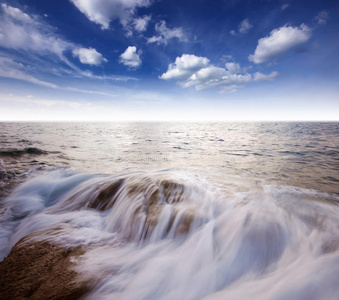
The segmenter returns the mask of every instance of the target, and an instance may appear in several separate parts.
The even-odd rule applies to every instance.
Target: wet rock
[[[79,299],[89,292],[89,284],[80,278],[80,276],[73,268],[74,262],[77,257],[83,254],[84,250],[80,247],[70,250],[68,250],[59,245],[55,245],[48,242],[31,241],[25,242],[25,237],[15,245],[9,255],[0,264],[0,299]]]

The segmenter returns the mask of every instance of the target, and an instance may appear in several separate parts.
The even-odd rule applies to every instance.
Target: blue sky
[[[184,0],[178,1],[148,0],[18,0],[14,1],[0,1],[0,120],[84,120],[93,121],[152,120],[177,121],[292,120],[339,120],[339,21],[339,1],[239,0]]]

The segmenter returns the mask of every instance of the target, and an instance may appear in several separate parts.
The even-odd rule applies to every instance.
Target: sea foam
[[[339,207],[329,202],[334,196],[330,194],[287,186],[263,185],[260,189],[238,192],[217,189],[201,179],[183,170],[166,170],[150,172],[132,172],[111,176],[79,174],[63,170],[47,173],[33,179],[20,186],[5,202],[6,212],[0,217],[1,227],[0,232],[1,258],[7,256],[13,246],[25,235],[29,241],[45,241],[71,248],[82,246],[86,252],[78,259],[76,270],[94,284],[87,297],[91,299],[250,299],[337,299],[339,282]]]

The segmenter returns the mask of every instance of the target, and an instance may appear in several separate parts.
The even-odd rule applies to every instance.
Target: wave
[[[288,186],[265,185],[260,189],[238,192],[216,189],[207,182],[183,170],[164,170],[151,172],[135,172],[110,176],[76,173],[69,171],[54,171],[35,178],[20,186],[5,202],[6,211],[0,218],[1,226],[0,233],[1,259],[7,256],[18,240],[23,246],[32,242],[54,244],[70,250],[79,248],[83,249],[74,267],[86,282],[93,282],[86,298],[91,299],[248,299],[336,299],[339,291],[339,207],[333,204],[336,195]]]

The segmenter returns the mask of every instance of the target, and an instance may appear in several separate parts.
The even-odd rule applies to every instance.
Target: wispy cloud
[[[250,20],[246,19],[242,21],[239,26],[239,29],[238,29],[241,34],[245,34],[249,32],[248,31],[254,26],[248,21]]]
[[[249,55],[249,60],[257,64],[263,63],[268,61],[273,60],[280,58],[283,54],[297,46],[308,41],[311,36],[311,29],[303,23],[300,27],[295,27],[286,25],[277,29],[272,30],[269,36],[259,39],[258,44],[256,48],[254,54]]]
[[[290,5],[287,3],[285,3],[281,5],[281,10],[283,10],[287,9]]]
[[[91,66],[96,66],[108,61],[105,57],[94,48],[84,48],[64,39],[55,32],[55,28],[46,23],[45,19],[35,15],[30,15],[18,8],[5,4],[1,4],[0,9],[0,46],[3,50],[0,57],[0,76],[24,81],[39,85],[56,89],[63,89],[65,88],[40,78],[47,75],[62,77],[66,76],[76,78],[88,78],[96,80],[108,80],[119,81],[136,80],[136,78],[127,76],[107,75],[95,75],[91,70],[83,70],[70,61],[65,54],[68,51],[72,51],[74,57],[78,57],[81,63]]]
[[[34,23],[34,20],[27,14],[23,12],[19,9],[8,5],[4,3],[0,5],[1,6],[6,15],[12,18],[12,19],[20,21],[24,23]]]
[[[237,32],[236,30],[232,30],[230,31],[231,35],[235,36],[239,34],[243,35],[248,33],[249,31],[253,26],[250,22],[249,19],[245,19],[239,24]]]
[[[181,27],[169,28],[167,27],[166,22],[163,20],[161,21],[155,25],[155,30],[158,34],[150,38],[148,38],[147,43],[157,43],[158,45],[162,44],[167,45],[169,41],[170,40],[175,38],[179,40],[180,41],[187,41],[187,38],[182,28]]]
[[[267,75],[258,72],[254,74],[250,74],[242,69],[238,63],[230,62],[226,63],[224,68],[215,66],[211,64],[209,59],[205,57],[200,57],[193,55],[184,54],[180,57],[176,57],[175,63],[169,65],[168,70],[159,77],[160,79],[169,80],[174,79],[184,88],[193,87],[197,90],[201,90],[214,87],[220,87],[222,92],[235,92],[240,87],[250,82],[257,81],[269,81],[274,79],[278,75],[277,71]]]
[[[73,44],[66,41],[59,37],[54,33],[52,28],[37,16],[30,16],[19,9],[10,6],[6,4],[1,4],[2,12],[0,22],[0,46],[5,48],[17,50],[31,51],[41,53],[51,53],[60,57],[62,57],[64,51],[73,48]]]
[[[47,87],[54,88],[54,89],[59,87],[58,86],[52,83],[40,80],[37,78],[31,75],[26,73],[26,71],[24,71],[28,68],[24,65],[18,62],[16,62],[10,59],[11,58],[0,57],[0,76],[3,77],[9,78],[26,81],[35,84]]]
[[[71,87],[62,88],[64,89],[64,90],[76,92],[88,94],[92,94],[96,95],[109,97],[114,98],[118,96],[119,95],[115,94],[99,91],[87,90],[76,88]]]
[[[24,81],[38,85],[55,89],[62,90],[71,91],[80,93],[91,94],[100,95],[98,96],[116,97],[115,94],[99,91],[82,89],[71,87],[57,85],[51,82],[43,81],[32,75],[27,73],[30,67],[21,63],[15,61],[9,58],[3,57],[0,56],[0,77],[10,78]],[[90,73],[82,75],[97,80],[109,80],[118,81],[137,80],[136,78],[130,77],[120,77],[96,76]]]
[[[316,22],[320,25],[324,25],[326,24],[329,17],[329,13],[327,11],[323,10],[324,11],[320,11],[315,18]]]

